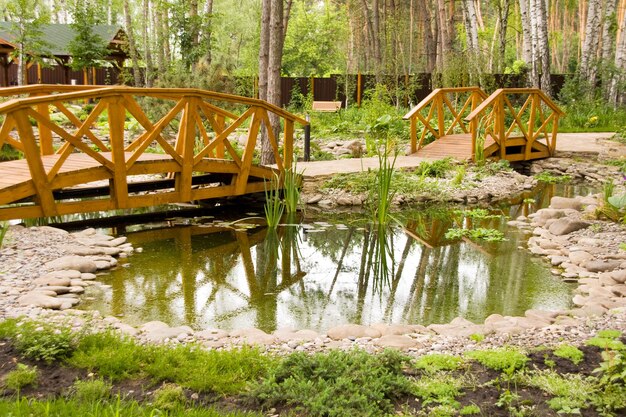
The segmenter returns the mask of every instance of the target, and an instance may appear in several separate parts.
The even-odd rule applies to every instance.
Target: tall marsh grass
[[[0,248],[2,248],[4,240],[8,231],[9,224],[5,221],[1,222],[0,223]]]
[[[284,173],[284,205],[287,213],[296,213],[300,201],[300,190],[302,182],[302,177],[303,171],[299,172],[297,171],[296,164],[286,169]]]
[[[280,178],[275,172],[273,177],[269,183],[269,189],[268,186],[268,181],[265,182],[265,203],[264,208],[267,224],[269,228],[276,228],[282,217],[285,207],[285,202],[281,199],[280,192]]]

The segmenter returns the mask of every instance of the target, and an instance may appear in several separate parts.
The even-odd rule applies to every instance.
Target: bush
[[[24,387],[36,384],[38,373],[36,367],[30,367],[24,364],[18,363],[15,370],[12,371],[7,374],[4,381],[7,388],[17,391]]]
[[[73,334],[69,328],[57,328],[51,325],[35,322],[28,322],[14,328],[20,333],[15,335],[14,343],[17,350],[25,356],[32,359],[44,361],[48,363],[69,357],[75,348],[79,335]]]
[[[154,406],[160,410],[165,411],[173,411],[184,406],[187,400],[182,387],[174,384],[164,384],[163,386],[154,392]]]
[[[498,371],[503,371],[508,374],[512,374],[516,370],[524,368],[526,363],[529,359],[525,354],[515,349],[502,348],[483,351],[471,351],[466,353],[466,356],[477,361],[486,367]]]
[[[388,351],[375,356],[359,350],[350,352],[333,351],[311,355],[303,353],[296,353],[284,358],[271,377],[256,386],[252,391],[252,396],[260,400],[262,404],[269,407],[283,404],[293,406],[296,412],[312,416],[336,416],[343,415],[366,416],[379,416],[394,412],[393,400],[410,393],[412,384],[402,375],[402,368],[408,362],[408,358],[395,351]]]
[[[80,402],[84,402],[89,403],[109,399],[111,395],[112,384],[102,379],[94,379],[83,381],[79,380],[75,382],[72,388],[73,394],[73,398]]]

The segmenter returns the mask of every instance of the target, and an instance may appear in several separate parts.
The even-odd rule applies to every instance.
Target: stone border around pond
[[[252,328],[227,331],[216,329],[194,330],[187,326],[171,327],[159,321],[148,322],[137,328],[124,323],[115,317],[103,317],[96,311],[89,312],[72,309],[87,285],[98,285],[96,274],[116,266],[118,257],[128,257],[135,249],[122,237],[117,238],[97,233],[92,228],[74,234],[50,227],[12,228],[5,248],[0,250],[0,271],[1,317],[24,317],[69,325],[78,330],[87,327],[93,330],[115,329],[144,343],[168,343],[173,344],[197,342],[210,349],[225,349],[246,344],[258,345],[272,352],[315,351],[360,348],[373,352],[388,348],[400,349],[416,356],[430,352],[459,353],[467,349],[485,348],[505,344],[525,347],[582,341],[593,335],[597,329],[610,327],[626,330],[626,252],[619,250],[619,243],[626,241],[626,228],[618,224],[585,218],[600,205],[596,197],[580,197],[571,199],[553,197],[550,208],[541,210],[527,218],[519,218],[508,223],[533,234],[529,241],[529,250],[539,256],[545,256],[555,268],[553,272],[569,280],[578,280],[579,286],[573,300],[576,307],[566,311],[528,310],[523,318],[492,314],[480,325],[459,317],[447,324],[417,325],[376,324],[369,326],[350,324],[333,327],[323,335],[311,330],[280,329],[271,334]]]

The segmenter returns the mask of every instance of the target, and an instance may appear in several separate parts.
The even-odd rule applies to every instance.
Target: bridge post
[[[284,137],[283,156],[283,165],[285,169],[291,168],[293,161],[293,143],[294,123],[293,121],[285,119]]]
[[[177,139],[177,150],[182,157],[183,162],[180,172],[175,174],[175,188],[179,195],[182,202],[186,202],[191,200],[192,177],[193,173],[194,157],[194,151],[195,125],[193,113],[196,111],[198,104],[198,98],[192,97],[187,100],[184,108]]]
[[[417,122],[416,117],[411,117],[410,120],[410,128],[411,154],[416,153],[417,151]]]
[[[245,193],[248,178],[255,148],[258,134],[262,117],[258,108],[254,111],[248,133],[247,143],[242,156],[242,161],[240,171],[236,178],[234,184],[235,186],[234,195],[240,195]]]
[[[107,100],[108,121],[109,123],[110,144],[114,169],[113,177],[110,181],[110,192],[111,198],[117,208],[124,208],[128,207],[128,190],[126,164],[125,158],[124,147],[125,108],[122,104],[122,97],[116,97]]]
[[[42,162],[30,121],[25,110],[20,110],[13,113],[13,117],[16,123],[21,140],[31,176],[36,192],[36,198],[41,208],[42,216],[55,216],[58,214],[56,205],[50,186],[49,188],[48,177]]]
[[[43,122],[37,121],[40,144],[40,151],[41,155],[52,155],[54,152],[52,140],[52,133],[49,127],[47,127]],[[37,104],[37,112],[45,119],[49,121],[50,117],[49,108],[47,103]]]

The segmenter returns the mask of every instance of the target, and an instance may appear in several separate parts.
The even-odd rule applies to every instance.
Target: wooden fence
[[[353,74],[351,75],[333,75],[329,77],[281,77],[281,106],[287,106],[310,94],[314,101],[341,101],[343,107],[347,105],[360,104],[366,97],[366,93],[376,85],[375,75],[365,74]],[[410,107],[427,97],[431,91],[441,84],[433,74],[422,73],[406,76],[383,76],[383,82],[390,91],[401,91],[399,98],[403,106]],[[28,84],[69,84],[73,81],[80,85],[84,84],[85,74],[81,71],[73,71],[66,67],[54,66],[40,69],[34,64],[28,71]],[[255,97],[257,89],[256,79],[252,77],[230,77],[224,79],[222,92],[227,93]],[[112,85],[120,83],[125,79],[131,84],[133,79],[130,67],[125,77],[121,77],[121,70],[115,67],[98,68],[93,71],[96,85]],[[509,74],[493,74],[493,88],[519,88],[526,87],[523,77]],[[17,78],[17,65],[10,64],[6,75],[1,78],[2,86],[15,86]],[[567,74],[551,74],[553,94],[557,97],[568,76]]]

